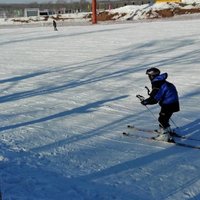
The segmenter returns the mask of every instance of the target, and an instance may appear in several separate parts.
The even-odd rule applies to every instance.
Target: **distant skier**
[[[170,127],[169,121],[171,117],[174,112],[178,112],[180,110],[178,93],[175,86],[171,83],[167,81],[166,80],[168,76],[168,74],[166,73],[160,74],[160,70],[156,68],[151,68],[146,71],[146,72],[151,82],[152,87],[152,91],[150,92],[149,90],[149,95],[150,97],[141,101],[141,104],[147,106],[145,105],[150,105],[158,103],[161,107],[158,120],[159,122],[160,130],[159,135],[155,138],[156,140],[165,141],[169,141],[171,137],[170,138],[170,133],[172,133],[172,131]]]
[[[57,26],[57,24],[55,20],[53,20],[53,23],[54,31],[58,31]]]

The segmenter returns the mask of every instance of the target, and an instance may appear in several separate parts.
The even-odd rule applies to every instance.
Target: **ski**
[[[125,136],[129,137],[133,137],[139,139],[141,139],[149,141],[151,140],[152,141],[164,143],[175,144],[173,145],[180,146],[190,148],[196,149],[200,149],[200,146],[196,146],[191,144],[188,144],[177,141],[177,139],[183,139],[175,136],[173,136],[173,140],[168,142],[164,141],[161,141],[157,140],[153,137],[146,137],[142,135],[136,135],[125,132],[121,133]]]
[[[131,125],[127,125],[127,128],[130,129],[142,132],[153,134],[158,134],[158,131],[156,130],[149,129],[141,128]],[[195,141],[200,141],[199,139],[196,139],[189,137],[177,134],[178,133],[174,132],[172,134],[173,137],[177,137],[177,138],[190,140]]]
[[[156,140],[155,137],[150,137],[142,135],[137,135],[125,132],[121,133],[125,136],[129,137],[133,137],[138,139],[153,140],[154,140],[159,142],[159,140]],[[174,142],[176,141],[172,140],[167,142],[165,141],[160,141],[160,142],[167,143],[176,143]]]

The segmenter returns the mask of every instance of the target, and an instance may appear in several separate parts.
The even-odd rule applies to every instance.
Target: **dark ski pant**
[[[162,108],[161,111],[160,111],[158,120],[160,124],[161,127],[165,129],[166,128],[170,126],[169,121],[173,113],[174,112],[166,111],[162,111]]]

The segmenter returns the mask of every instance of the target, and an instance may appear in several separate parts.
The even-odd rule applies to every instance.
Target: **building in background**
[[[25,8],[24,11],[24,16],[27,17],[39,16],[40,14],[40,9],[38,8]]]
[[[5,10],[1,9],[0,10],[0,18],[6,18],[6,14]]]

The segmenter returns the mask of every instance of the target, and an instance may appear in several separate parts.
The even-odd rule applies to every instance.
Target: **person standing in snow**
[[[54,31],[58,31],[57,26],[57,24],[55,20],[53,20],[53,23]]]
[[[159,135],[155,138],[156,140],[165,141],[170,141],[170,133],[172,133],[172,131],[170,127],[169,121],[174,112],[178,112],[180,110],[178,93],[175,86],[171,83],[167,81],[166,80],[168,76],[168,74],[166,73],[160,74],[160,70],[156,68],[151,68],[146,71],[146,72],[151,82],[152,88],[151,92],[148,93],[150,97],[141,101],[141,104],[146,106],[147,105],[151,105],[159,103],[159,104],[161,108],[158,119],[160,128]]]

